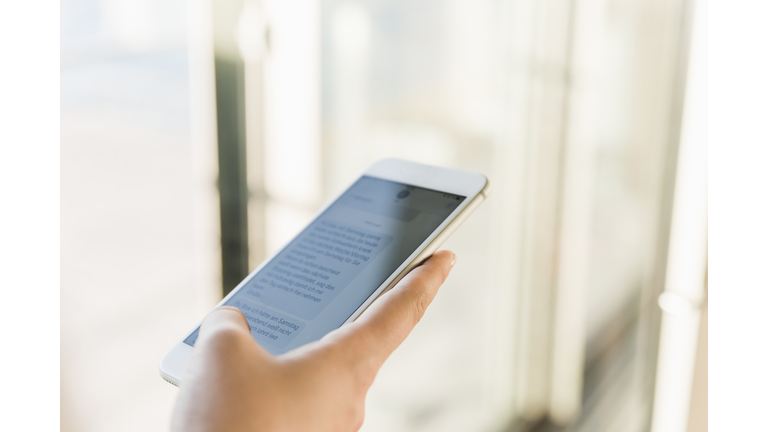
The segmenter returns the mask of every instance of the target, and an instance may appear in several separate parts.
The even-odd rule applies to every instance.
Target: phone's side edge
[[[436,236],[432,240],[419,255],[418,255],[383,289],[369,305],[354,317],[348,320],[345,324],[354,321],[362,315],[376,300],[395,286],[409,273],[414,269],[425,262],[428,258],[432,256],[487,198],[490,191],[490,181],[486,180],[486,184],[483,188],[461,212]]]

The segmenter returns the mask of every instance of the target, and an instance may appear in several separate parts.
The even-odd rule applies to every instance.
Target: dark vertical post
[[[248,197],[245,118],[245,75],[243,61],[225,46],[220,41],[215,46],[215,75],[219,171],[218,184],[220,199],[221,243],[222,285],[224,297],[249,273],[248,256]],[[227,24],[214,20],[214,26]]]

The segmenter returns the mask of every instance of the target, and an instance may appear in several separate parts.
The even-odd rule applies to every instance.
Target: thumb
[[[436,253],[423,264],[412,271],[391,290],[379,298],[354,322],[337,330],[331,339],[354,362],[362,362],[377,370],[386,359],[404,340],[419,321],[449,274],[456,260],[455,253],[445,250]]]

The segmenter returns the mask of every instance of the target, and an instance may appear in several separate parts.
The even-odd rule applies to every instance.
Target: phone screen
[[[270,353],[279,354],[319,339],[345,322],[467,197],[370,177],[363,176],[294,239],[224,304],[241,309],[249,323],[253,338]],[[198,335],[199,327],[184,342],[193,347]]]

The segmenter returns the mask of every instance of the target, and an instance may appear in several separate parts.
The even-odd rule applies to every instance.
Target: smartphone
[[[235,306],[243,312],[250,326],[253,338],[269,352],[278,355],[319,339],[331,331],[356,319],[378,297],[392,287],[410,271],[432,255],[487,197],[490,183],[483,174],[454,169],[431,166],[398,159],[385,159],[373,163],[342,193],[322,208],[299,234],[247,276],[218,306]],[[185,374],[199,330],[199,324],[164,356],[159,367],[160,375],[168,382],[178,386]]]

